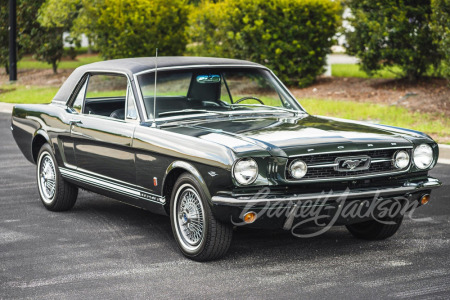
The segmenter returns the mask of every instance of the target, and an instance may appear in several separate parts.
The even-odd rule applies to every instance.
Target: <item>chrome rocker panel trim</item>
[[[213,204],[219,205],[240,206],[244,206],[248,204],[253,204],[282,203],[291,204],[299,201],[324,199],[329,200],[335,200],[343,198],[348,199],[370,197],[376,196],[403,195],[419,192],[423,190],[428,190],[437,188],[441,186],[442,182],[437,179],[430,177],[426,181],[422,181],[417,183],[406,183],[405,185],[396,187],[391,187],[384,189],[377,189],[371,188],[361,189],[357,189],[335,192],[331,191],[327,193],[324,192],[320,193],[315,193],[295,195],[286,195],[284,198],[277,195],[273,197],[270,196],[265,198],[257,198],[246,196],[239,197],[221,196],[213,196],[212,199]]]
[[[71,179],[97,187],[120,194],[126,196],[138,199],[145,200],[164,205],[166,201],[164,197],[147,192],[145,190],[133,187],[125,186],[124,184],[120,184],[114,181],[103,178],[99,176],[92,175],[84,173],[78,171],[60,167],[59,170],[61,174],[64,178]]]

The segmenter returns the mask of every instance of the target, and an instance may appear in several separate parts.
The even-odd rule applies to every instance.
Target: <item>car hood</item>
[[[347,121],[329,118],[306,115],[298,117],[279,118],[275,117],[241,118],[199,122],[194,125],[183,125],[165,129],[172,131],[196,137],[227,146],[237,153],[258,152],[265,153],[269,152],[272,156],[287,156],[334,151],[349,151],[393,147],[406,147],[412,145],[407,132],[391,130],[387,127],[360,122]]]

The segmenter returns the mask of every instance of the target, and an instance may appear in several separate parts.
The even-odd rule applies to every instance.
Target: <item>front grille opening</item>
[[[396,151],[403,150],[407,151],[411,157],[411,149],[385,149],[381,150],[376,150],[356,152],[332,153],[303,156],[288,159],[285,176],[287,180],[295,180],[289,173],[288,168],[294,159],[302,159],[308,166],[308,170],[306,174],[300,181],[315,179],[340,178],[379,174],[387,174],[401,171],[405,171],[408,169],[399,170],[393,166],[391,159]],[[311,165],[334,164],[337,157],[365,156],[363,155],[369,156],[372,161],[368,169],[355,171],[336,171],[333,166],[326,167],[310,168]],[[386,160],[388,161],[374,162],[377,160]]]

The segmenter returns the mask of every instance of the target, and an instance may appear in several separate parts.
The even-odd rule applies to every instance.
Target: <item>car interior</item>
[[[87,81],[79,92],[84,95],[85,100],[83,113],[87,114],[103,116],[123,120],[125,119],[126,95],[129,89],[127,77],[110,74],[95,74],[88,77]]]
[[[124,120],[125,118],[125,97],[109,97],[107,98],[94,98],[86,99],[84,113],[89,114],[99,115]]]
[[[164,117],[165,113],[172,111],[177,111],[187,109],[203,109],[208,108],[208,110],[227,110],[220,100],[221,90],[220,82],[204,84],[200,83],[195,80],[191,80],[191,83],[188,92],[186,96],[157,96],[156,113],[157,117]],[[145,106],[149,108],[153,108],[154,97],[144,97]],[[153,109],[149,109],[149,117],[153,114]],[[196,77],[195,73],[192,77]]]
[[[187,109],[203,109],[207,107],[209,110],[214,109],[223,110],[227,109],[220,100],[221,90],[221,81],[207,84],[200,83],[194,78],[198,75],[193,74],[193,79],[192,79],[186,96],[157,96],[156,115],[159,117],[161,113],[163,113]],[[123,97],[98,97],[92,98],[86,97],[84,107],[84,113],[114,118],[124,120],[125,118],[125,110],[126,98],[122,96]],[[150,96],[144,98],[145,105],[148,109],[153,108],[154,97]],[[153,109],[149,109],[149,118],[153,112]]]

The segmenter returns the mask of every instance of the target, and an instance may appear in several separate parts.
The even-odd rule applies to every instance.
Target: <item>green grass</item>
[[[50,103],[55,95],[59,88],[55,87],[26,86],[16,85],[2,85],[0,88],[0,102],[15,103]]]
[[[373,76],[368,76],[365,72],[360,69],[360,65],[356,64],[332,64],[332,76],[339,77],[347,77],[370,78],[383,78],[387,79],[400,78],[401,76],[402,70],[400,67],[396,66],[391,67],[387,68],[387,67],[373,74]],[[432,65],[425,75],[431,77],[442,77],[441,70],[439,69],[436,70]]]
[[[404,108],[400,107],[390,106],[368,103],[363,103],[348,101],[320,100],[318,99],[299,99],[300,103],[310,114],[328,116],[354,120],[367,121],[375,123],[395,126],[417,130],[428,134],[437,140],[441,137],[449,137],[450,119],[443,115],[431,114],[427,114],[411,112]]]
[[[74,69],[80,66],[91,63],[103,60],[100,56],[95,55],[93,56],[81,56],[77,57],[75,61],[63,61],[58,64],[58,69]],[[37,61],[30,57],[25,57],[18,62],[18,69],[51,69],[51,65],[44,62]]]
[[[401,73],[401,69],[397,66],[390,68],[386,68],[378,72],[372,76],[368,76],[364,71],[360,70],[360,66],[356,64],[332,64],[332,76],[341,77],[347,77],[370,78],[384,78],[389,79],[398,77],[397,73]],[[392,70],[393,72],[389,71]]]

